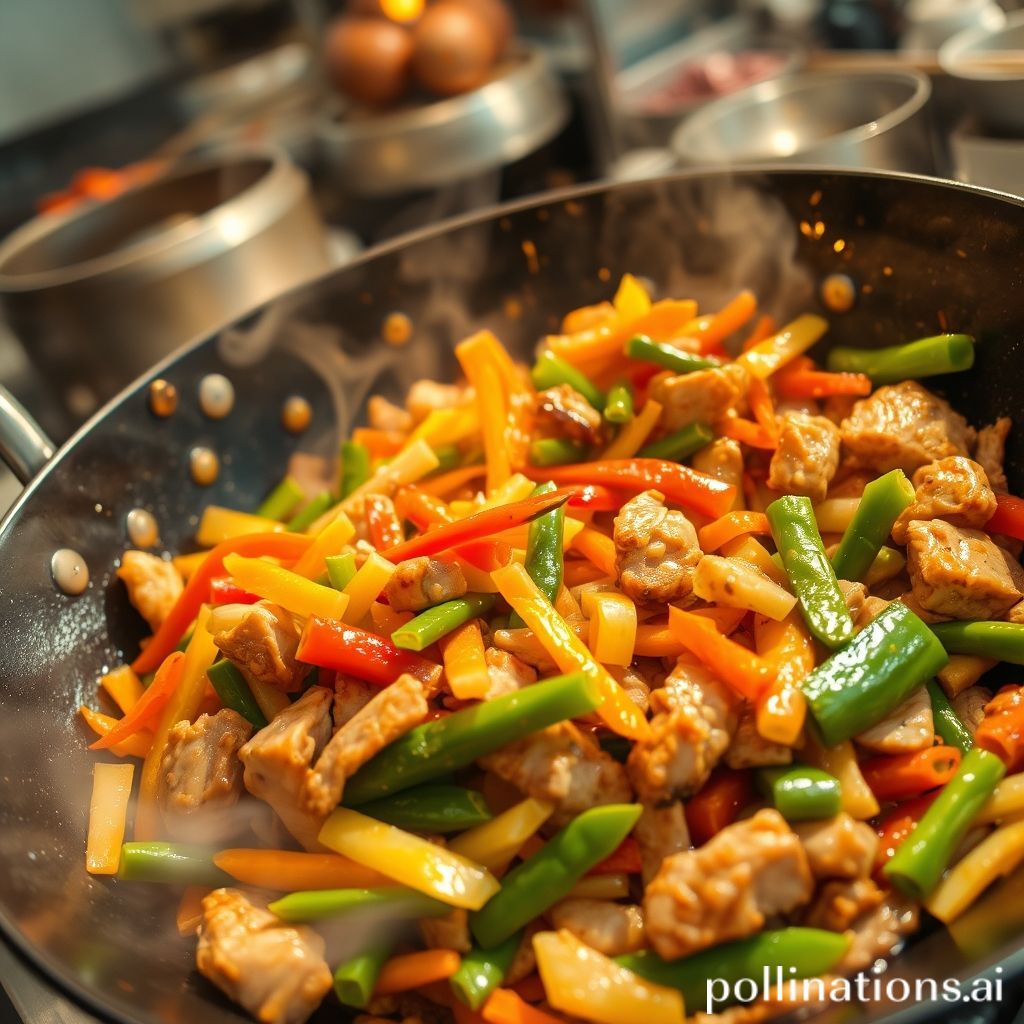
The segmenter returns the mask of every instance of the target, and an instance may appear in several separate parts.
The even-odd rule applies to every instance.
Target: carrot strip
[[[423,530],[435,525],[453,522],[455,518],[444,502],[423,490],[421,486],[409,486],[399,490],[394,498],[395,510],[400,520],[410,520],[418,528]]]
[[[610,537],[591,527],[584,527],[576,536],[569,547],[587,558],[590,562],[601,570],[604,575],[616,577],[616,551],[614,542]]]
[[[624,873],[629,874],[638,874],[642,869],[642,865],[639,844],[633,837],[627,836],[611,854],[588,871],[587,876]]]
[[[744,290],[731,300],[716,313],[706,318],[702,318],[696,329],[689,327],[683,330],[684,334],[695,339],[699,345],[698,353],[705,354],[721,348],[722,342],[750,320],[757,310],[757,300],[753,293],[748,290]]]
[[[881,801],[896,801],[918,796],[929,790],[942,786],[952,778],[961,760],[961,752],[957,747],[939,745],[915,752],[870,758],[860,762],[860,770],[865,780],[877,799]]]
[[[316,853],[282,850],[234,848],[220,851],[213,858],[216,866],[243,884],[284,892],[341,888],[370,888],[395,884],[390,878],[338,854]]]
[[[978,727],[975,737],[976,744],[1000,757],[1007,765],[1008,772],[1012,773],[1024,770],[1024,687],[1010,685],[1002,688],[985,707],[983,720]]]
[[[110,751],[117,756],[122,757],[131,756],[145,758],[152,744],[152,734],[144,730],[138,732],[124,740],[111,746]],[[117,724],[119,720],[96,711],[85,705],[80,705],[79,712],[86,724],[100,737],[106,736]]]
[[[778,439],[770,434],[763,426],[750,420],[736,416],[729,416],[715,426],[716,432],[724,436],[729,437],[751,447],[769,450],[773,450],[778,447]]]
[[[705,552],[714,552],[736,538],[749,534],[770,535],[770,526],[764,513],[739,510],[730,512],[700,529],[698,536],[701,549]]]
[[[364,514],[370,541],[379,550],[390,548],[401,543],[404,539],[404,532],[391,499],[381,495],[367,495],[364,505]]]
[[[774,438],[777,443],[779,432],[772,396],[766,380],[751,376],[747,395],[750,408],[755,420],[768,436]]]
[[[795,400],[845,395],[850,396],[865,396],[871,393],[872,386],[871,379],[862,373],[834,372],[819,371],[811,358],[801,355],[777,372],[774,378],[776,390],[780,397]]]
[[[530,1005],[512,990],[499,988],[490,995],[482,1010],[483,1019],[489,1024],[565,1024],[564,1018],[555,1016]]]
[[[742,351],[746,352],[762,341],[774,335],[777,331],[777,324],[773,317],[767,314],[763,314],[757,320],[749,335],[742,344]]]
[[[486,473],[486,466],[482,463],[458,468],[421,481],[416,485],[419,489],[429,495],[437,497],[442,497],[462,490],[472,482]]]
[[[446,677],[453,695],[460,700],[483,699],[490,687],[490,681],[479,619],[474,619],[458,627],[440,642]]]
[[[182,895],[176,914],[176,926],[179,935],[183,937],[194,936],[197,932],[203,916],[202,907],[202,901],[212,890],[207,887],[197,886],[187,886]]]
[[[569,589],[604,578],[609,575],[587,559],[583,560],[566,560],[564,566],[564,583]]]
[[[395,956],[386,962],[380,972],[374,991],[376,995],[385,995],[414,989],[420,986],[447,979],[459,969],[461,958],[456,951],[448,949],[431,949]]]
[[[367,448],[372,459],[387,458],[398,453],[405,445],[408,439],[404,432],[392,430],[381,430],[363,427],[359,427],[352,431],[351,441]]]
[[[179,683],[184,663],[185,655],[181,652],[173,652],[161,665],[151,685],[128,713],[105,735],[90,745],[90,750],[108,749],[116,743],[126,739],[144,728],[152,727],[167,704]]]

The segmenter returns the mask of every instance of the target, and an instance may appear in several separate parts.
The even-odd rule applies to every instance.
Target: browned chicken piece
[[[270,724],[255,734],[238,752],[244,767],[244,785],[251,794],[269,804],[279,816],[287,829],[308,851],[320,851],[324,849],[317,839],[323,818],[300,808],[300,795],[310,768],[332,736],[331,712],[333,693],[324,687],[313,686],[298,700],[277,714]]]
[[[168,831],[176,838],[194,842],[215,841],[233,833],[235,822],[224,812],[236,804],[242,790],[242,765],[237,753],[252,733],[252,725],[233,710],[223,709],[213,715],[201,714],[193,724],[186,720],[177,723],[170,730],[161,763],[158,797]]]
[[[854,620],[855,627],[858,631],[862,629],[876,617],[890,602],[880,597],[869,595],[865,599]]]
[[[247,679],[272,686],[286,693],[297,692],[310,668],[295,659],[300,633],[291,614],[278,605],[263,601],[254,604],[234,628],[215,636],[214,641],[223,654],[233,662]]]
[[[868,589],[863,583],[839,579],[838,584],[852,618],[856,621],[861,613],[868,596]]]
[[[599,443],[603,435],[601,414],[579,393],[567,383],[539,392],[536,397],[536,424],[546,433],[591,445]]]
[[[901,545],[906,543],[908,525],[914,520],[925,521],[939,518],[959,527],[983,527],[995,510],[996,500],[985,471],[977,462],[962,456],[951,456],[919,468],[914,474],[915,498],[896,520],[892,529],[892,539]]]
[[[704,784],[728,747],[738,723],[738,702],[732,690],[705,668],[680,658],[662,687],[651,692],[650,703],[654,715],[650,723],[650,735],[635,742],[627,760],[629,778],[642,802],[656,804],[696,793]]]
[[[975,685],[967,688],[952,698],[951,703],[957,715],[969,733],[973,736],[984,717],[984,710],[992,695],[990,691],[983,687]]]
[[[544,929],[544,925],[535,920],[525,926],[522,939],[511,964],[505,975],[502,984],[507,987],[513,986],[534,972],[537,966],[537,962],[533,946],[533,936],[538,932]]]
[[[394,682],[382,689],[332,736],[305,779],[300,802],[303,809],[314,815],[325,817],[340,803],[346,780],[379,751],[423,721],[429,711],[422,681],[409,674],[403,674]]]
[[[880,906],[884,898],[883,891],[868,877],[859,877],[852,879],[839,879],[828,881],[821,885],[813,902],[807,909],[802,922],[806,927],[814,927],[842,933],[852,927],[856,920]]]
[[[180,575],[172,563],[147,552],[135,550],[126,550],[123,555],[116,575],[125,582],[131,604],[147,622],[153,632],[157,631],[183,591],[183,583]]]
[[[468,953],[473,947],[468,925],[468,912],[462,908],[454,908],[452,912],[442,917],[428,918],[421,919],[418,923],[419,932],[425,945],[429,948],[452,949],[462,954]]]
[[[624,768],[594,742],[569,723],[560,723],[505,746],[479,760],[480,765],[535,799],[549,801],[557,805],[551,821],[555,824],[563,824],[588,808],[605,804],[630,802],[632,793]]]
[[[852,942],[844,956],[833,968],[836,974],[848,974],[867,968],[878,959],[887,957],[894,953],[904,938],[916,931],[919,923],[919,911],[917,905],[893,890],[888,890],[878,905],[861,915],[851,926]]]
[[[654,878],[665,859],[673,854],[689,850],[692,845],[682,803],[678,801],[660,806],[645,805],[632,833],[638,844],[640,852],[642,880],[645,886]]]
[[[637,669],[631,666],[627,667],[620,667],[608,666],[609,671],[637,707],[645,713],[649,710],[649,697],[651,688],[648,682]]]
[[[928,748],[934,744],[934,724],[930,700],[926,688],[920,687],[912,693],[881,721],[856,737],[858,743],[869,750],[881,754],[908,753]]]
[[[954,455],[967,455],[974,439],[974,432],[963,417],[945,401],[914,382],[907,381],[879,388],[870,396],[856,403],[852,413],[841,425],[842,443],[852,462],[880,473],[901,467],[908,474],[925,464]]]
[[[317,1008],[332,986],[332,975],[324,958],[325,939],[306,926],[286,924],[266,909],[253,905],[238,889],[220,888],[203,898],[196,961],[199,972],[263,1024],[303,1024]]]
[[[649,395],[663,407],[660,424],[666,432],[673,432],[695,423],[714,424],[732,412],[742,410],[747,387],[747,373],[738,363],[723,366],[681,375],[662,374],[652,379]]]
[[[993,490],[1003,493],[1008,491],[1008,482],[1004,471],[1005,448],[1006,440],[1012,426],[1011,417],[1000,417],[995,423],[984,427],[978,431],[975,452],[975,458],[985,471]]]
[[[392,403],[382,396],[374,395],[369,398],[367,405],[367,417],[372,428],[377,430],[386,431],[406,432],[412,429],[413,423],[413,417],[410,412]]]
[[[792,763],[794,753],[790,747],[763,738],[757,730],[756,715],[751,706],[745,703],[740,710],[737,727],[724,756],[724,763],[732,769],[785,765]]]
[[[769,488],[787,494],[795,494],[810,497],[814,502],[823,500],[839,465],[840,447],[840,436],[838,428],[826,418],[798,413],[786,413],[781,419],[778,446],[771,459],[767,483]]]
[[[828,497],[832,498],[847,497],[860,498],[866,485],[876,477],[875,473],[850,468],[848,462],[844,460],[840,464],[837,475],[829,489]]]
[[[671,961],[728,940],[744,937],[758,932],[770,916],[789,912],[809,901],[813,892],[813,880],[803,845],[776,810],[764,809],[747,819],[729,826],[696,850],[675,854],[664,861],[661,869],[645,890],[644,913],[648,940],[659,955]]]
[[[495,647],[516,656],[519,660],[532,667],[543,677],[557,674],[558,667],[534,633],[526,628],[495,630],[491,637]],[[588,622],[584,619],[571,616],[565,620],[580,639],[586,643],[588,636]]]
[[[556,904],[546,913],[554,929],[565,929],[586,945],[610,957],[618,956],[641,950],[646,945],[643,914],[639,906],[632,904],[621,904],[597,899],[574,899],[570,898]]]
[[[1011,607],[1004,617],[1005,621],[1017,624],[1024,624],[1024,599]]]
[[[613,535],[616,551],[616,572],[618,584],[623,593],[637,601],[663,603],[688,597],[692,591],[694,572],[702,554],[694,527],[682,512],[665,508],[663,494],[649,489],[624,504],[615,518]]]
[[[1023,597],[1007,565],[1008,557],[984,532],[956,527],[941,520],[915,521],[907,526],[907,557],[913,597],[925,611],[964,620],[999,618]]]
[[[400,562],[386,586],[385,591],[390,606],[396,611],[420,611],[437,604],[466,595],[468,588],[461,569],[456,562],[448,562],[424,556]]]
[[[793,829],[803,844],[811,871],[816,879],[849,878],[866,877],[870,872],[877,852],[878,836],[868,824],[856,820],[848,813],[842,812],[833,818],[794,824]]]
[[[537,672],[529,665],[507,651],[489,647],[485,651],[485,658],[490,685],[483,699],[490,700],[515,692],[537,681]]]
[[[414,383],[409,390],[406,400],[406,406],[415,423],[420,423],[430,412],[446,409],[455,408],[467,403],[473,396],[473,391],[464,386],[444,383],[423,379]]]
[[[719,437],[696,452],[691,459],[692,468],[737,487],[738,493],[742,494],[742,480],[744,468],[744,461],[740,443],[729,437]]]
[[[333,723],[335,733],[350,720],[380,692],[379,687],[339,672],[336,677],[333,710]]]

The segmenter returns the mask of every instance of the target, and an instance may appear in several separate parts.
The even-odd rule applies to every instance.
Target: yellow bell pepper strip
[[[607,576],[615,578],[617,574],[616,567],[616,551],[613,539],[591,527],[583,526],[570,542],[569,547],[586,558],[601,570]]]
[[[111,753],[119,757],[131,756],[141,758],[145,758],[152,744],[153,734],[147,730],[142,730],[110,747]],[[80,705],[79,712],[86,724],[100,737],[106,736],[117,724],[119,720],[96,711],[85,705]]]
[[[325,846],[366,866],[375,868],[401,884],[453,906],[478,910],[500,890],[499,883],[488,870],[466,858],[411,834],[346,808],[339,808],[332,813],[320,831],[319,839]]]
[[[188,554],[175,556],[172,560],[173,565],[183,580],[187,583],[195,572],[201,567],[209,552],[205,550]]]
[[[238,555],[228,555],[224,561],[224,566],[238,585],[262,598],[280,605],[294,614],[304,617],[315,615],[328,620],[342,619],[349,602],[348,596],[324,585],[318,584],[281,567],[260,559],[244,558]]]
[[[370,607],[382,592],[398,567],[375,551],[370,554],[342,591],[348,598],[348,606],[343,616],[344,620],[354,625],[359,624],[368,615]]]
[[[117,872],[125,830],[135,765],[129,764],[99,763],[94,765],[86,853],[86,868],[89,873],[112,875]]]
[[[128,665],[121,666],[102,676],[100,680],[100,685],[124,714],[129,713],[146,691],[138,677]]]
[[[502,872],[525,843],[553,813],[554,804],[532,798],[526,798],[495,817],[490,821],[468,830],[450,841],[449,849],[464,856],[494,872]]]
[[[777,564],[773,557],[761,543],[751,536],[745,536],[728,542],[722,546],[721,553],[727,557],[740,559],[754,566],[767,577],[777,584],[787,589],[791,589],[790,581],[779,559]]]
[[[758,655],[777,666],[776,678],[755,701],[755,721],[758,734],[764,739],[788,746],[797,745],[806,717],[806,699],[799,685],[815,665],[814,643],[798,610],[794,609],[779,622],[759,615],[754,622],[755,649]]]
[[[648,399],[642,408],[619,432],[615,439],[610,443],[601,456],[605,460],[627,459],[635,456],[645,443],[659,421],[662,410],[661,404],[652,399]]]
[[[613,299],[613,307],[623,321],[631,321],[645,315],[651,310],[652,304],[648,292],[635,276],[627,272],[622,277]]]
[[[1024,773],[1018,773],[1007,777],[998,784],[992,794],[975,817],[974,824],[987,824],[995,822],[1003,822],[1024,814]]]
[[[480,430],[479,416],[475,402],[460,407],[432,410],[410,434],[407,446],[418,440],[423,440],[436,450],[446,446],[458,444],[477,435]]]
[[[440,641],[446,677],[453,696],[461,700],[482,699],[490,687],[490,679],[486,662],[480,620],[474,619],[456,628]]]
[[[304,852],[285,850],[233,848],[220,851],[213,858],[214,864],[237,881],[247,885],[283,892],[295,892],[312,890],[376,888],[393,884],[391,880],[377,871],[337,854]]]
[[[842,809],[857,820],[867,820],[879,814],[879,804],[861,772],[852,741],[846,740],[830,747],[825,747],[813,729],[807,728],[804,732],[804,741],[800,751],[802,760],[823,770],[840,781]]]
[[[591,652],[600,663],[624,667],[632,663],[637,627],[637,611],[634,602],[626,595],[616,592],[600,592],[591,590],[584,593],[581,599],[583,612],[589,619],[589,644]]]
[[[270,492],[256,510],[256,516],[278,521],[286,521],[305,498],[305,492],[301,484],[290,474],[284,477]]]
[[[523,566],[514,563],[492,573],[492,577],[506,601],[534,633],[549,655],[563,672],[581,671],[596,684],[601,695],[601,703],[596,711],[606,725],[619,734],[635,740],[649,736],[649,725],[643,714],[609,673],[592,655],[531,579]]]
[[[204,548],[213,547],[227,540],[247,535],[283,531],[285,526],[275,519],[218,506],[212,505],[204,508],[195,537],[196,543]]]
[[[680,991],[650,982],[583,943],[567,930],[537,933],[532,940],[548,1003],[553,1007],[565,1013],[601,1024],[684,1024],[684,1000]]]
[[[345,513],[340,513],[315,535],[312,543],[304,554],[297,560],[292,568],[292,572],[308,579],[315,579],[326,571],[326,557],[340,553],[342,549],[355,535],[355,527]]]
[[[765,379],[808,350],[828,330],[828,322],[821,317],[813,314],[805,314],[798,317],[771,337],[760,342],[739,356],[736,361],[755,377]]]
[[[590,875],[583,878],[574,885],[567,895],[566,899],[591,899],[611,901],[627,898],[630,893],[630,876],[622,871],[610,874]]]

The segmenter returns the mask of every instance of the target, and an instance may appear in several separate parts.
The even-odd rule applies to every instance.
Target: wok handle
[[[38,473],[54,454],[55,446],[33,417],[7,389],[0,385],[0,457],[9,467],[22,484],[26,484]]]

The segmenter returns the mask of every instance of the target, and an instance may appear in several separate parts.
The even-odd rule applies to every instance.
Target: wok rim
[[[118,392],[61,444],[41,471],[30,480],[0,522],[0,545],[7,543],[7,536],[25,506],[80,442],[96,427],[168,369],[204,345],[211,344],[229,327],[302,291],[315,289],[327,278],[370,263],[374,259],[458,229],[500,220],[504,216],[603,193],[626,192],[687,180],[716,178],[753,179],[774,176],[796,177],[810,175],[900,182],[965,192],[1024,208],[1024,197],[989,188],[921,174],[883,170],[866,171],[807,164],[768,162],[734,167],[687,169],[640,181],[600,181],[537,193],[448,218],[404,233],[368,249],[344,266],[330,269],[188,341]],[[25,967],[100,1022],[139,1024],[139,1019],[106,1004],[73,977],[46,952],[28,940],[10,918],[5,907],[0,904],[0,936]],[[1024,945],[959,980],[963,991],[978,980],[998,976],[1006,983],[1024,974]],[[960,1004],[928,1001],[908,1005],[877,1020],[877,1024],[922,1024],[935,1019],[935,1008]]]

